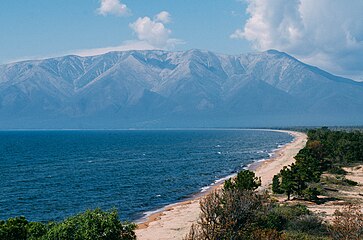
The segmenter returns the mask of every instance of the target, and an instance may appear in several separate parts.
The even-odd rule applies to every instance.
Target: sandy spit
[[[200,209],[199,206],[199,201],[204,195],[197,197],[194,199],[168,206],[162,211],[151,215],[145,222],[138,224],[138,228],[136,231],[137,239],[142,240],[172,240],[170,239],[181,240],[189,231],[191,225],[197,221]],[[257,176],[261,177],[262,185],[261,190],[267,189],[271,183],[273,176],[279,172],[281,168],[294,162],[294,157],[298,152],[301,149],[305,146],[307,139],[307,134],[298,132],[278,130],[270,130],[273,131],[285,132],[294,136],[294,140],[292,142],[277,150],[271,158],[265,161],[252,164],[249,168],[255,172]],[[222,181],[219,185],[215,186],[208,191],[211,191],[219,188],[223,185]]]

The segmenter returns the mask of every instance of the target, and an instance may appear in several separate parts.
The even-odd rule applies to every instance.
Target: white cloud
[[[172,20],[168,12],[163,11],[156,15],[153,20],[149,17],[146,16],[142,18],[139,18],[134,22],[129,25],[136,35],[139,40],[143,41],[148,43],[156,48],[167,49],[183,42],[177,39],[170,38],[171,32],[173,32],[164,25]]]
[[[155,21],[158,21],[166,24],[167,23],[171,22],[171,17],[170,13],[166,11],[163,11],[161,12],[154,17]]]
[[[157,49],[162,50],[169,50],[175,48],[175,46],[184,43],[182,40],[173,38],[170,37],[172,31],[164,25],[171,22],[171,15],[167,12],[164,11],[154,16],[153,21],[150,17],[144,16],[146,17],[139,18],[134,22],[128,25],[133,31],[137,38],[137,40],[132,40],[126,41],[121,44],[117,46],[112,46],[108,47],[80,50],[73,51],[72,54],[83,56],[89,56],[98,55],[113,51],[143,50],[153,50]]]
[[[121,1],[119,0],[100,0],[100,7],[97,9],[97,13],[101,15],[105,16],[110,14],[120,16],[128,15],[130,12],[130,11],[125,4],[121,3]]]
[[[99,55],[114,51],[119,51],[140,50],[151,50],[158,49],[144,41],[126,41],[121,44],[122,45],[117,46],[113,46],[100,48],[89,49],[79,50],[74,51],[70,54],[74,54],[80,56],[92,56]]]
[[[306,62],[316,65],[334,73],[351,77],[359,78],[363,76],[363,65],[362,61],[363,51],[363,1],[359,0],[342,1],[336,0],[248,0],[248,6],[247,11],[250,16],[243,28],[237,30],[229,37],[245,39],[252,42],[253,46],[258,50],[277,49],[293,55]]]

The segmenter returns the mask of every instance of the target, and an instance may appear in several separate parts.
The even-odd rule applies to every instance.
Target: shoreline
[[[182,239],[189,231],[191,225],[196,222],[199,216],[199,200],[211,192],[220,189],[223,185],[225,180],[238,174],[237,173],[218,180],[214,185],[210,185],[208,189],[203,192],[196,193],[192,198],[184,201],[168,205],[153,212],[137,221],[138,227],[136,231],[137,238],[142,240],[163,239]],[[264,161],[264,159],[258,160],[248,165],[247,169],[254,171],[258,177],[261,177],[262,184],[260,190],[266,190],[272,181],[273,176],[278,173],[283,166],[288,165],[294,162],[294,157],[300,149],[304,147],[307,139],[307,137],[305,133],[284,130],[262,129],[253,129],[256,130],[283,132],[291,135],[295,138],[291,142],[286,144],[272,152],[272,156]]]

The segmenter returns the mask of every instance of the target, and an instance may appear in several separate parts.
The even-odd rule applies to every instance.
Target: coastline
[[[165,239],[181,239],[188,233],[191,226],[199,218],[199,202],[201,198],[211,192],[221,188],[224,184],[224,180],[220,180],[205,191],[197,194],[192,199],[169,205],[151,214],[146,216],[145,221],[140,222],[136,231],[137,239],[146,240],[152,240],[157,239],[161,240]],[[288,133],[294,137],[293,141],[274,151],[270,159],[257,161],[250,164],[247,169],[254,171],[258,177],[261,177],[262,184],[259,190],[266,190],[271,183],[273,176],[279,172],[281,168],[294,162],[294,157],[300,149],[304,147],[307,140],[306,134],[300,132],[281,130],[260,129],[266,131],[274,131]],[[232,175],[227,177],[234,177]]]

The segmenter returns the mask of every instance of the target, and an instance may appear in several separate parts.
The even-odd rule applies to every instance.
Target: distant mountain
[[[332,75],[315,67],[307,65],[284,53],[273,50],[264,52],[233,56],[212,53],[208,51],[191,50],[186,52],[144,51],[111,52],[103,55],[88,57],[68,56],[43,60],[19,62],[0,66],[0,128],[118,128],[141,127],[230,127],[234,126],[251,127],[260,127],[298,125],[340,125],[363,124],[363,83]]]

